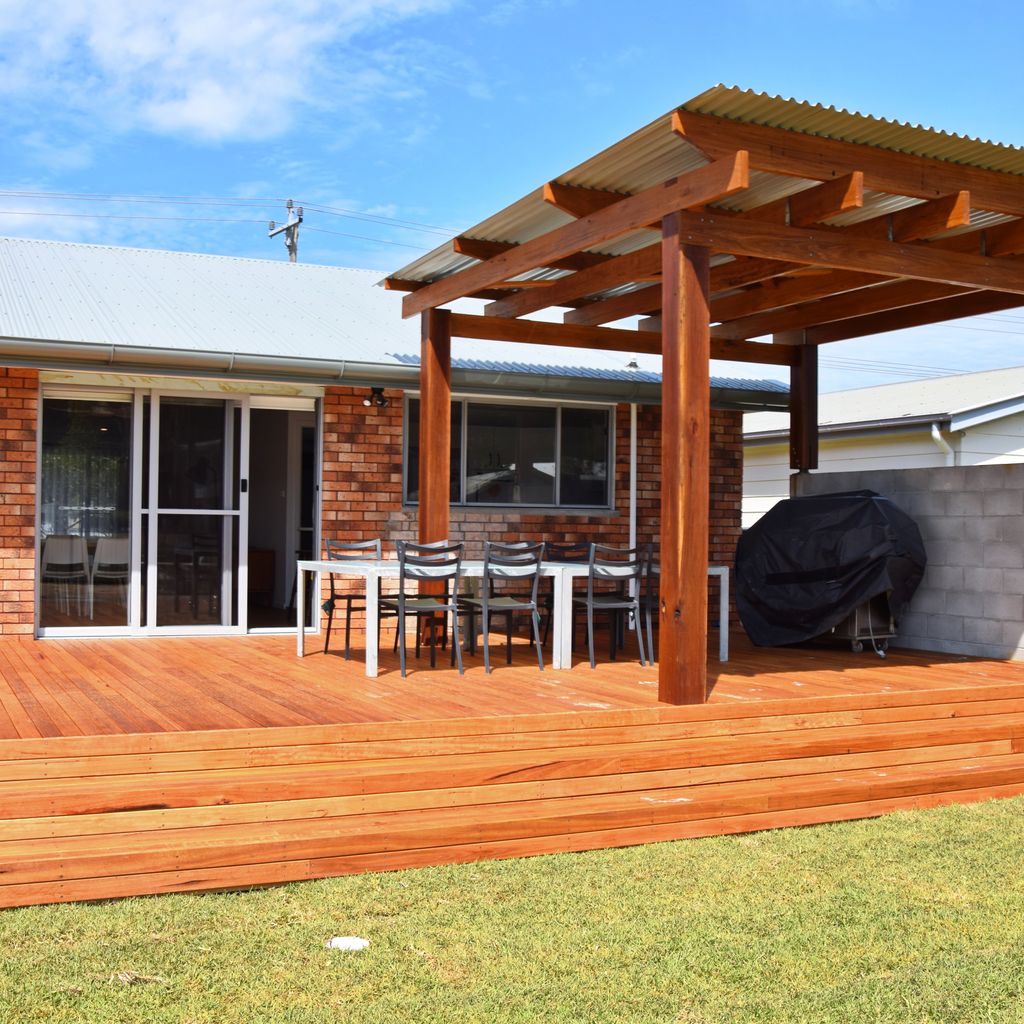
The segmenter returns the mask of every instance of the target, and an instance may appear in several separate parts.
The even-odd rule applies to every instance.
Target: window
[[[451,503],[470,506],[491,505],[520,505],[534,507],[610,508],[611,502],[612,412],[611,408],[516,404],[469,400],[452,402]],[[406,417],[405,502],[416,503],[419,498],[419,401],[413,397],[407,401]]]

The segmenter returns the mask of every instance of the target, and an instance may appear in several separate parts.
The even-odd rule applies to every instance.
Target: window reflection
[[[40,492],[40,625],[45,626],[111,626],[127,624],[130,541],[131,404],[126,402],[100,402],[45,398],[43,403]]]

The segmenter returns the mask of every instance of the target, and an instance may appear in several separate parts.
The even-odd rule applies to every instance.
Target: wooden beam
[[[840,214],[863,206],[863,174],[857,170],[841,177],[805,189],[785,198],[745,211],[738,215],[747,219],[766,221],[797,226],[809,226],[824,221]]]
[[[588,327],[519,319],[488,317],[472,314],[452,313],[450,320],[451,336],[479,340],[490,340],[571,348],[576,347],[594,350],[646,354],[661,354],[660,330],[631,330],[601,327]],[[791,347],[724,340],[712,340],[712,358],[734,361],[786,366],[791,365],[794,357]]]
[[[749,289],[713,300],[712,307],[713,318],[718,321],[727,322],[751,315],[866,287],[889,280],[877,275],[851,271],[827,271],[821,274],[803,277],[779,277],[770,279]]]
[[[484,315],[514,317],[524,315],[547,307],[565,305],[574,300],[629,282],[646,279],[660,272],[660,246],[654,245],[611,259],[600,265],[545,284],[545,288],[508,296],[485,307]]]
[[[1024,220],[1017,220],[993,226],[984,230],[984,251],[986,255],[997,257],[1024,254]]]
[[[833,295],[815,302],[804,303],[736,319],[711,328],[713,337],[741,340],[782,333],[868,314],[936,300],[965,293],[959,286],[912,280],[887,283]],[[718,316],[713,304],[713,316]]]
[[[710,424],[709,251],[684,244],[678,212],[664,217],[663,282],[663,371],[661,421],[661,489],[659,611],[659,700],[672,704],[702,704],[706,699]]]
[[[384,289],[407,292],[412,292],[426,286],[427,282],[391,277],[387,277],[383,283]],[[487,300],[496,300],[504,297],[504,292],[497,288],[492,289],[483,289],[469,297]]]
[[[544,345],[649,354],[657,354],[661,351],[659,335],[647,332],[608,328],[581,327],[541,321],[453,313],[451,319],[452,336],[480,340],[492,340]]]
[[[1024,294],[1024,263],[962,253],[952,253],[924,244],[907,244],[852,237],[845,231],[787,227],[720,216],[709,212],[696,213],[682,212],[680,226],[689,244],[704,245],[715,250],[768,259],[780,259],[804,264],[926,280],[973,289],[982,289]]]
[[[922,199],[933,199],[963,190],[969,191],[977,208],[1024,217],[1024,185],[1020,176],[976,167],[773,127],[751,124],[677,109],[672,118],[673,130],[713,160],[740,149],[750,152],[751,168],[768,172],[820,180],[829,180],[859,170],[863,171],[865,187],[872,190]]]
[[[444,309],[431,309],[422,314],[420,376],[418,537],[421,544],[449,539],[451,427],[451,312]]]
[[[625,194],[608,191],[560,184],[556,182],[548,182],[543,187],[543,195],[544,201],[565,213],[577,218],[583,217],[614,204],[624,198]]]
[[[563,322],[568,325],[597,325],[612,322],[629,316],[653,313],[660,309],[662,298],[662,289],[660,285],[653,285],[586,304],[563,315]]]
[[[745,153],[736,154],[624,199],[584,219],[575,221],[524,243],[485,262],[436,281],[424,288],[404,296],[403,315],[407,317],[517,276],[541,266],[550,266],[552,261],[608,241],[650,223],[670,210],[691,207],[723,198],[747,187],[749,179]]]
[[[564,322],[568,324],[595,325],[606,323],[629,316],[653,313],[660,309],[661,295],[661,286],[653,286],[595,302],[587,303],[564,315]],[[749,259],[741,257],[712,268],[710,272],[712,293],[728,291],[747,285],[772,278],[780,274],[797,269],[798,265],[793,263],[773,260]]]
[[[818,352],[816,346],[806,345],[803,331],[794,331],[774,335],[775,345],[791,347],[797,358],[790,370],[790,468],[803,472],[818,468]]]
[[[841,229],[844,233],[884,241],[904,242],[933,237],[957,228],[970,226],[970,193],[962,191],[930,201],[924,201],[909,207],[865,221],[848,225]]]
[[[945,299],[904,307],[900,309],[853,318],[810,328],[804,332],[808,344],[821,344],[926,325],[1004,310],[1022,307],[1024,303],[1019,296],[989,292],[976,292]]]
[[[514,243],[468,238],[467,236],[457,236],[451,243],[454,252],[474,258],[483,262],[505,253],[518,249],[518,245]],[[612,257],[599,253],[578,252],[553,261],[546,265],[551,268],[576,271],[601,264]]]

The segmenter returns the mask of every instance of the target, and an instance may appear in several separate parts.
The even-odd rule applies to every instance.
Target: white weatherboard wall
[[[927,433],[863,435],[846,437],[821,438],[819,450],[819,472],[830,473],[905,468],[944,467],[946,459]],[[766,444],[747,440],[744,448],[742,522],[744,528],[749,527],[780,500],[790,497],[792,471],[790,467],[788,443]]]
[[[819,473],[861,472],[874,470],[946,468],[946,456],[932,440],[929,424],[913,429],[820,436]],[[747,438],[744,448],[743,528],[749,527],[776,503],[790,496],[792,471],[789,466],[788,441],[765,442]],[[942,435],[954,451],[954,466],[969,466],[1024,462],[1024,414],[1015,414],[972,425],[966,429],[950,432],[944,429]]]
[[[986,657],[1024,659],[1024,463],[921,469],[805,474],[798,479],[799,494],[817,494],[868,488],[891,499],[918,522],[929,558],[925,576],[899,626],[899,634],[894,646]]]

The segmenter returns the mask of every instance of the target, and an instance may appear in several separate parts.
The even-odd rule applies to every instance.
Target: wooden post
[[[663,362],[661,445],[661,484],[659,700],[674,704],[700,704],[706,701],[706,662],[707,652],[710,408],[709,249],[682,243],[679,216],[672,213],[663,219],[662,263],[663,287],[662,320]]]
[[[802,473],[818,468],[818,346],[805,344],[803,330],[775,334],[772,343],[795,345],[798,355],[797,361],[790,368],[790,467]]]
[[[451,454],[451,356],[450,310],[444,309],[430,309],[422,314],[422,333],[420,375],[419,462],[419,507],[418,540],[423,543],[449,539],[450,468]]]

